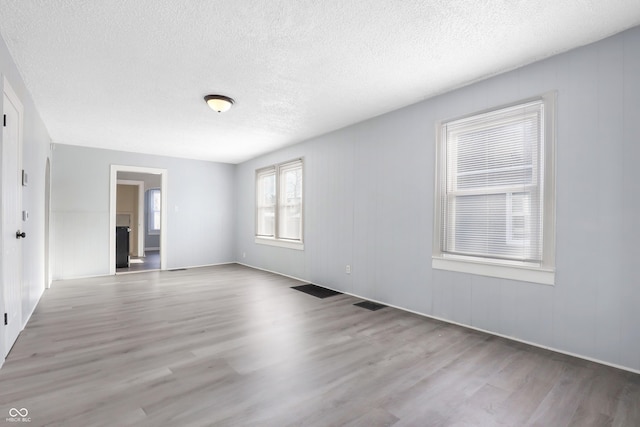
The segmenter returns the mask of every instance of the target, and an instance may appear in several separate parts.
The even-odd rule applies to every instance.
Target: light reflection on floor
[[[122,273],[143,271],[156,270],[160,269],[160,251],[145,251],[145,257],[130,257],[130,264],[128,268],[117,268],[115,273]]]

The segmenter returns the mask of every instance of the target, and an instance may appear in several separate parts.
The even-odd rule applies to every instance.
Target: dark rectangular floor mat
[[[379,304],[369,301],[364,301],[357,303],[353,304],[353,305],[367,309],[372,311],[376,311],[378,310],[387,307],[384,305]]]
[[[308,294],[322,299],[333,296],[342,294],[342,293],[311,284],[305,284],[307,285],[302,285],[291,287],[291,288]]]

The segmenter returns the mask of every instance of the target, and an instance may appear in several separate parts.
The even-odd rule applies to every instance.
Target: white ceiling
[[[352,124],[492,75],[583,45],[640,24],[640,0],[271,0],[259,1],[237,0],[0,0],[0,31],[36,103],[53,142],[233,163]],[[236,106],[226,114],[215,113],[206,106],[202,96],[216,92],[236,98]]]

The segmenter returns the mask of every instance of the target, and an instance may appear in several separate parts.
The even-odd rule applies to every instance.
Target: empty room
[[[171,1],[0,0],[0,82],[2,86],[0,299],[0,425],[75,426],[640,426],[640,166],[640,4],[637,0],[439,1]]]

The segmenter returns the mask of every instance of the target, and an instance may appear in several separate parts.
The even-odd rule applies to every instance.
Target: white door
[[[7,326],[0,326],[5,328],[4,357],[9,353],[22,328],[21,298],[22,288],[22,265],[21,232],[22,180],[21,157],[22,105],[5,80],[4,84],[3,103],[4,122],[2,138],[2,185],[1,189],[2,211],[2,282],[4,290],[4,321]]]

